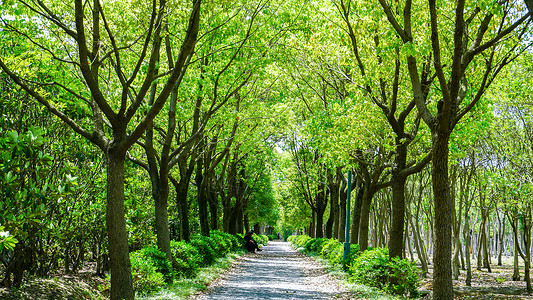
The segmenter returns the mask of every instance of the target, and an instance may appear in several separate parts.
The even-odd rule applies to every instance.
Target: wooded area
[[[533,203],[533,70],[532,1],[390,1],[386,0],[282,1],[275,0],[227,1],[111,1],[1,0],[0,5],[0,200],[0,249],[4,287],[19,286],[28,275],[47,276],[59,270],[72,274],[89,265],[97,275],[110,274],[110,299],[134,299],[130,253],[154,245],[175,265],[172,243],[220,232],[239,235],[252,230],[268,234],[280,232],[284,238],[295,233],[344,240],[344,227],[351,227],[350,241],[362,252],[371,247],[388,247],[389,258],[409,258],[417,263],[424,278],[432,269],[434,299],[453,299],[453,281],[466,271],[464,285],[471,286],[473,267],[491,273],[491,266],[512,262],[514,272],[506,280],[525,280],[527,291],[532,291],[530,271],[532,251]],[[352,188],[351,223],[346,224],[348,186]],[[354,175],[348,184],[347,171]]]

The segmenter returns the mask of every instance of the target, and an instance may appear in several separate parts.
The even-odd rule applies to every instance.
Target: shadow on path
[[[337,285],[322,269],[319,265],[295,250],[287,242],[271,241],[268,245],[263,247],[263,251],[256,254],[250,254],[242,257],[235,270],[209,293],[198,298],[203,300],[212,299],[231,299],[235,300],[246,299],[340,299],[344,298],[348,299],[346,290]]]

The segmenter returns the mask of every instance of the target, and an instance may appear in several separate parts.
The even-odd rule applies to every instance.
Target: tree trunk
[[[351,244],[359,244],[359,231],[361,215],[361,210],[363,199],[364,192],[365,188],[365,184],[361,181],[358,186],[358,190],[356,196],[354,200],[352,216],[351,232],[350,241]],[[360,251],[362,251],[360,247]]]
[[[359,227],[359,238],[358,236],[359,251],[363,251],[367,250],[368,246],[369,230],[369,226],[370,210],[372,202],[373,195],[373,191],[369,187],[365,189],[362,199],[360,220]]]
[[[315,237],[318,238],[323,238],[324,236],[323,226],[324,210],[320,209],[317,209],[316,216],[316,230]]]
[[[111,149],[107,151],[107,199],[106,222],[108,235],[109,253],[111,268],[111,291],[110,300],[134,299],[133,285],[131,273],[131,268],[128,245],[128,233],[126,227],[124,200],[124,170],[125,154],[117,153],[113,153]]]
[[[168,260],[172,262],[173,258],[170,245],[170,234],[168,218],[168,197],[169,193],[168,180],[167,176],[161,176],[159,184],[155,188],[158,191],[154,191],[154,185],[152,183],[152,193],[154,198],[155,214],[155,223],[157,239],[157,243],[158,249],[166,254]]]
[[[504,246],[505,223],[499,216],[498,214],[499,225],[498,230],[499,228],[498,243],[498,266],[502,266],[502,258]]]
[[[404,240],[405,212],[405,189],[406,177],[402,176],[396,172],[393,171],[392,179],[392,218],[390,230],[390,236],[388,245],[389,251],[389,259],[396,257],[403,258]],[[394,166],[398,168],[402,166]]]
[[[345,232],[346,226],[350,226],[350,224],[346,225],[346,215],[347,193],[347,187],[346,182],[343,182],[339,193],[339,228],[337,238],[342,244],[345,240]]]
[[[212,231],[213,230],[218,230],[218,209],[219,205],[218,200],[218,196],[216,193],[209,191],[208,194],[209,196],[208,201],[209,199],[210,218],[211,222],[210,222]]]
[[[187,198],[189,181],[181,177],[179,182],[173,178],[169,177],[173,184],[175,188],[176,192],[176,202],[178,209],[180,221],[180,236],[182,240],[189,241],[190,239],[189,209],[188,207]]]
[[[315,210],[312,209],[312,220],[310,224],[309,231],[309,236],[313,238],[317,237],[316,236],[316,215]]]
[[[208,205],[207,192],[208,180],[207,176],[204,176],[203,171],[204,166],[203,163],[203,155],[200,155],[197,163],[195,180],[198,185],[198,193],[197,197],[198,205],[198,212],[200,228],[201,235],[205,236],[209,236],[209,230],[210,232],[208,217]]]
[[[465,283],[467,286],[471,286],[472,273],[471,270],[471,234],[469,226],[470,224],[469,216],[467,211],[465,211],[464,237],[465,241],[465,248],[466,270],[466,278]]]
[[[433,293],[435,299],[453,299],[453,288],[451,264],[452,238],[451,240],[452,224],[452,207],[453,203],[451,198],[448,174],[449,135],[446,129],[442,129],[443,132],[434,134],[432,152],[432,182],[434,198],[434,241],[435,241],[433,258],[434,264]]]

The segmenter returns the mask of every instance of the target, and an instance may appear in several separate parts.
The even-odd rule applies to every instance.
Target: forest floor
[[[453,280],[455,297],[457,299],[533,299],[533,293],[528,293],[526,289],[526,284],[523,280],[524,267],[521,259],[520,269],[522,281],[512,281],[513,267],[513,257],[503,257],[502,262],[503,266],[498,266],[494,260],[491,265],[491,272],[489,273],[487,268],[477,269],[477,261],[472,260],[472,278],[470,287],[466,286],[466,270],[460,270],[459,280]],[[422,281],[422,285],[421,290],[432,290],[432,275],[433,269],[430,264],[428,275]]]

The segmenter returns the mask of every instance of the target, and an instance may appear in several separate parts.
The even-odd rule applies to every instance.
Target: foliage
[[[260,234],[261,235],[258,235],[254,233],[252,236],[252,237],[257,243],[260,248],[262,246],[260,245],[264,245],[268,244],[269,239],[268,236]]]
[[[306,243],[312,238],[306,235],[293,235],[289,237],[288,236],[287,241],[297,246],[298,247],[304,247]]]
[[[167,283],[171,283],[173,279],[174,275],[171,263],[167,258],[165,253],[164,253],[155,247],[146,247],[142,249],[143,256],[148,260],[150,260],[152,265],[155,267],[157,272],[163,274],[164,278]]]
[[[206,266],[210,265],[214,262],[217,255],[211,244],[210,239],[207,237],[198,235],[198,236],[193,237],[190,242],[190,244],[197,248],[200,255],[201,255],[202,259],[200,265],[201,266]]]
[[[135,292],[139,294],[145,294],[159,290],[159,288],[165,284],[165,280],[163,274],[157,271],[157,266],[154,265],[154,260],[146,256],[143,250],[138,250],[140,251],[132,252],[130,255],[132,270],[133,283]]]
[[[307,251],[319,253],[323,250],[322,249],[323,245],[329,240],[326,238],[311,238],[304,246],[304,247]]]
[[[0,227],[0,253],[2,253],[4,249],[13,251],[18,240],[11,235],[8,231],[3,231],[5,227],[1,226]]]
[[[191,277],[197,272],[199,268],[202,264],[204,257],[200,253],[197,247],[196,247],[191,244],[184,241],[171,241],[171,249],[173,257],[175,261],[175,267],[174,269],[177,274],[182,276]]]
[[[401,259],[395,258],[391,261],[389,261],[387,248],[376,248],[365,251],[353,261],[349,268],[351,273],[350,280],[359,283],[379,288],[394,294],[404,295],[408,293],[412,296],[416,296],[418,286],[420,281],[417,268],[414,263],[406,259]],[[389,283],[392,277],[394,283]]]

